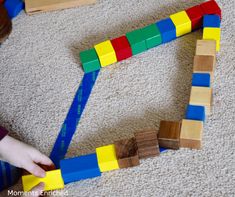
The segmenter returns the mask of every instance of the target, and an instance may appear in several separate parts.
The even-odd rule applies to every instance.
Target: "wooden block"
[[[171,41],[175,39],[176,39],[176,29],[174,24],[170,18],[167,18],[157,22],[156,24],[161,34],[162,42],[162,43],[166,43]]]
[[[160,124],[160,126],[158,134],[158,138],[159,146],[165,148],[175,149],[175,150],[179,149],[180,138],[180,134],[181,124],[180,122],[166,121],[161,121]]]
[[[201,4],[200,5],[202,9],[203,13],[203,15],[207,15],[216,14],[220,16],[221,19],[222,15],[221,10],[220,8],[215,0],[211,0],[206,2],[205,2]]]
[[[205,112],[205,108],[204,106],[192,105],[188,105],[186,111],[185,119],[194,120],[202,121],[204,122],[206,117]]]
[[[192,31],[192,26],[191,21],[189,17],[186,12],[187,11],[182,11],[175,14],[171,15],[170,16],[170,17],[174,24],[176,28],[176,36],[179,37],[188,33]]]
[[[43,178],[36,177],[33,175],[28,175],[22,176],[22,178],[23,190],[26,192],[30,191],[30,190],[41,182],[44,182],[45,186],[44,191],[46,191],[60,189],[64,188],[64,184],[61,173],[61,170],[52,170],[54,171],[50,171],[46,172],[46,176]]]
[[[119,166],[120,168],[124,168],[131,167],[139,165],[138,147],[137,146],[136,139],[134,138],[130,138],[132,139],[128,139],[117,141],[114,143]]]
[[[192,7],[186,10],[187,13],[191,21],[192,26],[192,30],[198,29],[202,27],[202,22],[203,14],[202,7],[201,9],[200,5],[199,5]]]
[[[210,87],[211,86],[210,81],[211,81],[210,78],[210,74],[208,73],[193,73],[192,80],[192,86],[206,87]]]
[[[220,44],[221,30],[222,29],[218,28],[205,27],[203,30],[203,39],[206,40],[215,40],[216,42],[216,51],[220,51]]]
[[[160,154],[159,149],[158,141],[157,136],[157,131],[155,130],[147,130],[145,131],[134,133],[137,144],[139,156],[140,159],[145,158],[147,158],[159,155]]]
[[[206,110],[206,114],[209,115],[211,113],[212,99],[212,88],[204,87],[198,87],[192,86],[191,91],[190,98],[190,102],[189,100],[190,105],[194,105],[205,106]]]
[[[183,119],[182,122],[180,138],[180,147],[195,149],[199,149],[201,148],[201,144],[203,129],[203,123],[202,121],[188,120]]]
[[[49,11],[59,10],[69,8],[76,7],[84,5],[88,5],[91,4],[96,3],[96,0],[25,0],[25,9],[27,13],[31,15],[32,14]]]
[[[206,27],[211,27],[220,28],[220,25],[221,21],[219,16],[217,15],[204,15],[203,18],[203,28]]]
[[[196,49],[196,55],[205,55],[214,56],[215,59],[216,57],[216,41],[214,40],[197,40]]]
[[[103,147],[96,148],[96,153],[97,155],[99,168],[101,172],[111,171],[112,170],[119,169],[119,167],[116,155],[115,148],[114,144],[110,144],[112,145],[103,146]]]
[[[100,61],[101,67],[104,67],[114,63],[117,62],[116,54],[114,49],[110,40],[106,40],[108,41],[105,41],[94,46],[95,49]]]

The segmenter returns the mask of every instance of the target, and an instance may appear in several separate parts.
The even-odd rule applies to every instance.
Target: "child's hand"
[[[45,170],[44,170],[36,163],[49,166],[53,165],[52,161],[45,155],[40,152],[36,149],[32,147],[9,136],[5,136],[0,142],[0,158],[5,161],[8,162],[17,167],[22,168],[28,171],[34,175],[38,177],[44,177],[45,175]]]
[[[44,186],[44,183],[40,183],[37,185],[33,188],[32,188],[30,192],[28,192],[24,193],[23,197],[25,196],[26,197],[26,196],[29,197],[38,197],[42,195],[44,188],[45,184]]]

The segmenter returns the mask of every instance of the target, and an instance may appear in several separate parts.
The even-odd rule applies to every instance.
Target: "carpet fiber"
[[[0,124],[7,127],[13,135],[36,147],[45,154],[49,155],[61,126],[69,108],[83,75],[78,53],[106,39],[117,37],[127,32],[144,26],[169,16],[171,14],[202,2],[198,0],[168,0],[164,1],[156,0],[108,0],[99,0],[96,5],[29,16],[22,13],[13,21],[13,31],[9,38],[0,48]],[[217,2],[221,6],[223,13],[221,49],[217,57],[217,65],[213,87],[213,114],[207,118],[204,130],[202,150],[195,150],[181,149],[177,151],[169,151],[158,157],[142,160],[140,166],[132,168],[103,173],[102,177],[66,185],[65,190],[72,197],[99,196],[235,196],[235,93],[234,18],[235,2],[230,0],[221,0]],[[112,143],[116,140],[131,137],[134,132],[146,128],[158,128],[161,120],[182,120],[189,98],[193,60],[195,49],[196,39],[200,39],[202,35],[201,30],[187,35],[172,42],[155,48],[127,60],[102,69],[66,156],[71,157],[94,152],[96,147]],[[19,190],[21,186],[20,181],[13,189]],[[2,192],[0,196],[6,196],[6,192]]]

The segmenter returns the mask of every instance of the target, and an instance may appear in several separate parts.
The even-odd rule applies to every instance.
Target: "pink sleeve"
[[[0,126],[0,140],[1,140],[8,134],[8,130],[7,130],[4,128]]]

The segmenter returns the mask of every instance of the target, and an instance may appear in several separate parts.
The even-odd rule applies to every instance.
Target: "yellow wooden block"
[[[178,37],[188,33],[192,31],[191,21],[186,12],[185,11],[181,11],[181,12],[176,13],[172,15],[170,15],[170,17],[174,24],[176,28],[176,36]]]
[[[216,41],[214,40],[197,40],[196,47],[196,55],[205,55],[210,56],[210,55],[214,57],[215,59],[216,57]]]
[[[28,175],[22,176],[23,190],[26,192],[30,191],[30,190],[41,182],[44,182],[45,186],[44,191],[46,191],[60,189],[64,188],[64,184],[61,173],[61,170],[54,170],[52,171],[48,171],[46,172],[46,176],[43,178],[36,177],[33,175]]]
[[[219,51],[220,49],[220,45],[221,29],[219,28],[213,28],[207,27],[203,29],[203,39],[206,40],[215,40],[216,42],[216,51]]]
[[[104,67],[114,63],[117,62],[116,54],[114,49],[112,45],[110,40],[106,40],[108,41],[105,41],[94,46],[95,49],[97,53],[102,67]]]
[[[114,144],[105,146],[97,148],[96,147],[96,152],[98,160],[98,164],[101,172],[109,171],[117,169],[119,169],[118,161],[116,155],[115,148]]]
[[[201,121],[189,120],[183,119],[182,121],[180,137],[180,146],[182,147],[195,149],[199,149],[201,148],[201,144],[203,129],[203,122]]]
[[[194,105],[205,106],[206,112],[207,116],[208,115],[211,113],[212,99],[212,88],[206,87],[200,87],[192,86],[191,89],[190,99],[189,103],[192,105]]]

